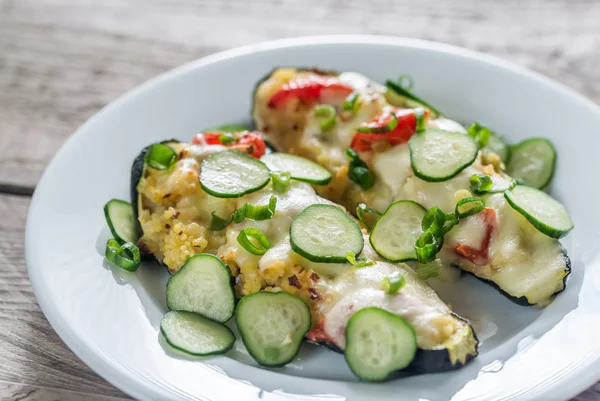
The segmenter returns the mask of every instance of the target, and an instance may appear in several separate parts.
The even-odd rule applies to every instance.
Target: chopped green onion
[[[436,277],[441,273],[441,266],[439,261],[437,259],[433,261],[425,264],[417,263],[415,270],[415,272],[422,280],[426,280],[431,278]]]
[[[428,210],[423,218],[421,226],[422,226],[423,231],[430,231],[437,236],[441,234],[443,228],[446,221],[446,215],[438,206],[434,206]]]
[[[425,130],[425,112],[424,108],[420,107],[414,109],[415,116],[416,132],[420,132]]]
[[[140,264],[140,252],[138,247],[132,243],[127,242],[121,245],[114,239],[110,238],[107,242],[105,252],[105,256],[110,262],[124,270],[132,272],[136,271]]]
[[[445,222],[442,228],[441,233],[443,235],[444,235],[450,231],[453,227],[457,225],[459,221],[457,215],[454,213],[447,213],[445,217]]]
[[[178,156],[176,152],[169,146],[160,143],[156,143],[149,146],[146,152],[145,159],[146,164],[152,168],[158,170],[163,170],[167,169],[173,165],[177,160]]]
[[[467,130],[468,134],[475,139],[478,143],[480,148],[482,148],[486,146],[488,142],[491,135],[491,130],[488,128],[481,125],[478,122],[474,122]]]
[[[245,228],[241,230],[237,238],[238,243],[246,250],[251,253],[255,255],[264,255],[268,249],[272,246],[266,237],[259,229],[253,228]],[[260,247],[256,245],[250,241],[251,238],[257,240]]]
[[[287,191],[290,186],[291,182],[291,174],[288,172],[274,172],[271,173],[273,189],[279,193],[283,193]]]
[[[219,136],[219,141],[224,145],[229,145],[239,140],[239,139],[234,137],[231,133],[226,133],[224,134]]]
[[[364,215],[368,213],[375,214],[377,217],[381,215],[381,213],[374,209],[368,208],[366,204],[362,203],[360,203],[357,207],[356,213],[358,220],[368,228],[372,228],[373,222],[369,223],[366,220],[366,216]]]
[[[398,77],[397,81],[398,85],[404,89],[409,91],[413,89],[414,87],[414,81],[412,77],[407,74],[403,74]]]
[[[370,266],[375,264],[376,262],[371,259],[367,257],[356,259],[355,255],[351,252],[347,252],[346,257],[349,263],[351,263],[353,266],[358,268]]]
[[[385,278],[381,280],[381,289],[385,291],[387,294],[391,295],[396,293],[402,289],[406,283],[406,280],[404,276],[398,273],[397,273]]]
[[[439,245],[438,240],[432,232],[427,231],[420,235],[416,242],[415,247],[416,254],[418,262],[423,263],[428,263],[434,260],[439,249]]]
[[[473,174],[470,178],[470,185],[471,191],[478,194],[482,194],[487,192],[493,188],[493,182],[490,176],[483,174]]]
[[[212,218],[209,228],[210,231],[219,231],[223,229],[233,222],[236,223],[240,223],[246,218],[251,220],[260,221],[271,219],[275,212],[276,208],[277,198],[271,195],[268,205],[253,205],[246,203],[232,214],[228,220],[217,216],[213,211]]]
[[[359,93],[357,92],[353,92],[346,98],[343,104],[343,110],[352,112],[354,114],[356,113],[360,104],[358,100],[359,98]]]
[[[231,124],[225,124],[227,125],[223,125],[216,127],[204,130],[204,132],[228,132],[226,133],[241,132],[248,131],[251,129],[249,128],[241,125]]]
[[[361,186],[364,190],[370,189],[374,184],[374,178],[372,174],[369,170],[367,164],[361,160],[357,152],[351,148],[347,148],[345,152],[347,157],[350,159],[348,174],[349,179],[354,182]]]
[[[485,202],[482,198],[476,197],[468,197],[459,201],[456,206],[455,212],[459,219],[465,218],[479,213],[484,210],[485,206]]]
[[[335,108],[331,105],[319,105],[315,107],[314,112],[315,116],[320,117],[326,117],[320,123],[322,133],[323,132],[327,132],[335,126],[336,122],[336,112]]]
[[[360,133],[373,134],[378,134],[387,133],[392,131],[396,128],[398,124],[398,120],[395,113],[391,112],[392,119],[385,125],[381,126],[373,125],[377,123],[367,123],[367,125],[356,128],[356,131]]]

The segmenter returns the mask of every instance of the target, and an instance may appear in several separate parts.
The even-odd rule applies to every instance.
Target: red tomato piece
[[[335,77],[316,75],[308,77],[292,80],[282,86],[273,94],[268,103],[268,108],[274,108],[284,103],[293,98],[298,98],[302,103],[309,104],[322,99],[323,98],[344,97],[355,91],[351,86],[341,82]]]
[[[386,133],[364,133],[356,132],[352,141],[350,147],[358,152],[363,152],[371,150],[374,142],[383,140],[388,142],[392,146],[394,146],[408,142],[409,138],[416,132],[416,121],[414,109],[398,109],[394,110],[398,123],[394,130]],[[388,112],[375,117],[371,121],[362,124],[363,127],[374,128],[379,128],[385,126],[392,121],[392,115]],[[425,118],[429,117],[429,110],[425,109]]]
[[[198,134],[192,141],[193,144],[215,144],[222,145],[230,149],[246,153],[253,157],[259,158],[266,153],[266,145],[260,133],[245,131],[240,133],[231,133],[235,139],[235,141],[230,143],[224,144],[221,141],[221,137],[226,133],[218,132],[210,132]]]
[[[480,214],[474,217],[479,218],[483,218],[486,228],[486,232],[479,249],[465,245],[457,245],[455,249],[455,253],[464,258],[479,266],[486,266],[489,262],[489,246],[491,242],[491,238],[496,226],[496,211],[490,208],[485,208]]]

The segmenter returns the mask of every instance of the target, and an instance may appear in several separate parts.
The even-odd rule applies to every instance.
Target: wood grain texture
[[[433,0],[304,0],[10,0],[0,0],[0,383],[0,400],[115,400],[128,398],[95,374],[67,349],[48,324],[36,302],[25,272],[23,241],[25,218],[29,202],[27,196],[1,195],[5,192],[30,195],[43,170],[60,145],[88,118],[107,103],[141,82],[180,64],[220,50],[259,41],[305,35],[363,33],[408,36],[454,44],[496,55],[541,72],[600,102],[600,2],[593,0],[465,0],[441,2]],[[574,399],[578,401],[600,401],[600,383]]]
[[[263,40],[311,34],[371,33],[416,37],[450,43],[494,54],[532,68],[563,82],[600,102],[600,3],[594,0],[458,1],[440,3],[434,0],[413,1],[357,0],[306,1],[136,0],[0,0],[0,185],[32,188],[51,157],[69,135],[99,108],[140,82],[182,63],[219,50]]]
[[[23,241],[26,216],[30,198],[20,196],[0,195],[0,217],[3,221],[0,230],[0,400],[18,399],[25,400],[57,399],[78,400],[87,395],[100,395],[126,398],[124,394],[100,378],[76,357],[61,341],[46,320],[37,303],[28,279],[24,262],[24,248]]]

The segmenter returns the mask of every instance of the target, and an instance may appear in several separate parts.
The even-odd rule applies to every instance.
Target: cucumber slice
[[[568,232],[572,230],[574,226],[564,206],[546,193],[535,188],[522,185],[518,185],[513,189],[505,192],[504,196],[511,207],[525,217],[534,227],[547,236],[558,239],[566,236]]]
[[[553,177],[556,163],[556,152],[554,147],[549,140],[542,138],[533,138],[524,141],[512,147],[511,152],[511,156],[506,167],[506,173],[518,180],[521,180],[525,185],[536,188],[541,189],[547,186]]]
[[[426,212],[425,208],[416,202],[408,200],[403,200],[392,203],[386,210],[376,221],[371,232],[369,239],[373,248],[379,255],[388,260],[394,262],[401,262],[417,260],[415,249],[415,245],[416,241],[423,232],[421,224]]]
[[[505,163],[508,161],[510,154],[510,148],[508,144],[505,139],[501,136],[491,131],[490,134],[487,145],[482,149],[485,151],[489,151],[493,152],[499,156],[501,160]]]
[[[127,242],[136,244],[139,238],[137,226],[137,221],[134,212],[133,206],[129,203],[125,201],[117,199],[112,199],[104,205],[104,214],[110,230],[113,236],[121,245]]]
[[[217,257],[209,254],[198,254],[189,258],[177,273],[170,277],[167,284],[166,295],[167,306],[171,310],[194,312],[216,321],[224,323],[232,317],[235,305],[235,299],[230,268]]]
[[[413,135],[409,141],[411,164],[413,170],[416,176],[426,181],[433,182],[445,181],[455,176],[465,168],[473,163],[478,153],[478,147],[477,143],[471,136],[461,133],[453,133],[437,129],[426,129],[425,131]]]
[[[229,150],[225,150],[213,154],[204,160],[201,165],[200,183],[203,189],[211,195],[221,198],[236,198],[257,191],[266,186],[270,179],[270,172],[266,165],[258,160],[241,152]]]
[[[267,154],[261,158],[261,161],[266,164],[269,169],[273,172],[288,172],[291,174],[291,178],[297,180],[319,185],[324,185],[330,182],[332,176],[329,170],[305,158],[289,154],[281,153],[270,153],[272,154]]]
[[[344,353],[347,364],[355,375],[364,380],[371,381],[383,381],[393,372],[407,367],[414,360],[417,349],[416,335],[412,326],[402,317],[376,307],[369,307],[358,311],[350,319],[346,327],[346,347]]]
[[[235,336],[231,330],[226,326],[194,313],[183,311],[170,311],[163,318],[160,325],[160,330],[168,344],[177,349],[191,355],[198,356],[203,356],[220,354],[224,354],[232,348],[235,341]]]
[[[388,80],[386,83],[386,90],[384,94],[385,97],[388,102],[393,105],[399,107],[411,108],[422,107],[429,109],[431,113],[430,118],[434,119],[444,114],[437,109],[415,95],[410,91],[403,88],[395,82]]]
[[[350,252],[355,255],[359,255],[365,245],[361,229],[356,222],[349,217],[342,209],[334,205],[316,204],[306,208],[295,217],[290,228],[290,241],[293,251],[313,262],[340,263],[347,263],[346,253]]]
[[[238,305],[235,315],[236,323],[248,352],[260,365],[274,367],[282,366],[290,362],[297,354],[304,337],[310,328],[311,324],[311,315],[308,307],[300,298],[285,292],[272,293],[268,292],[257,292],[242,298]]]

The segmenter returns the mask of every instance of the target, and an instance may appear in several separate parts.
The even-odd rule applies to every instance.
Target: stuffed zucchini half
[[[274,71],[256,87],[252,112],[256,127],[263,132],[278,151],[292,153],[308,158],[329,170],[333,177],[328,185],[317,188],[319,194],[340,204],[354,212],[361,203],[381,214],[395,201],[406,200],[417,202],[427,210],[436,207],[445,213],[453,229],[428,237],[418,228],[412,235],[424,235],[422,244],[436,240],[437,256],[445,265],[454,265],[495,286],[510,299],[522,305],[546,306],[565,286],[565,280],[570,271],[570,260],[558,240],[573,227],[563,207],[544,193],[530,186],[522,186],[504,171],[510,148],[500,136],[475,123],[468,131],[460,124],[442,116],[440,112],[394,81],[382,86],[356,73],[323,73],[317,70],[282,68]],[[547,184],[554,170],[555,156],[553,145],[542,139],[533,139],[513,148],[511,173],[529,185],[541,188]],[[483,207],[470,217],[467,212],[458,220],[457,204],[473,197],[480,199]],[[388,249],[380,252],[387,260],[404,261],[420,259],[413,251],[404,254],[396,249]],[[375,247],[392,232],[386,232],[379,240],[371,241]]]
[[[326,182],[322,168],[307,160],[296,157],[278,161],[279,165],[287,163],[292,176],[271,172],[258,158],[264,154],[264,144],[257,133],[233,133],[234,142],[220,135],[216,140],[209,134],[200,134],[190,144],[171,141],[163,142],[176,155],[165,168],[154,168],[148,161],[147,152],[157,150],[148,148],[134,161],[132,176],[132,191],[142,235],[138,242],[140,250],[155,257],[174,275],[191,256],[202,253],[215,254],[228,265],[235,280],[234,290],[238,298],[261,292],[286,292],[301,298],[310,309],[312,323],[306,339],[341,350],[345,348],[345,328],[354,311],[370,307],[376,307],[400,317],[415,331],[417,353],[402,370],[413,372],[435,372],[459,368],[477,355],[478,341],[470,324],[453,313],[434,291],[405,264],[394,264],[382,260],[369,244],[369,239],[344,209],[318,196],[308,181]],[[399,291],[383,291],[381,282],[391,276],[401,279],[404,285]],[[249,300],[236,313],[237,322],[244,322],[243,312],[253,303]],[[352,259],[359,268],[348,262],[348,252]],[[327,229],[319,229],[319,224],[324,224]],[[262,359],[253,354],[260,364]]]

